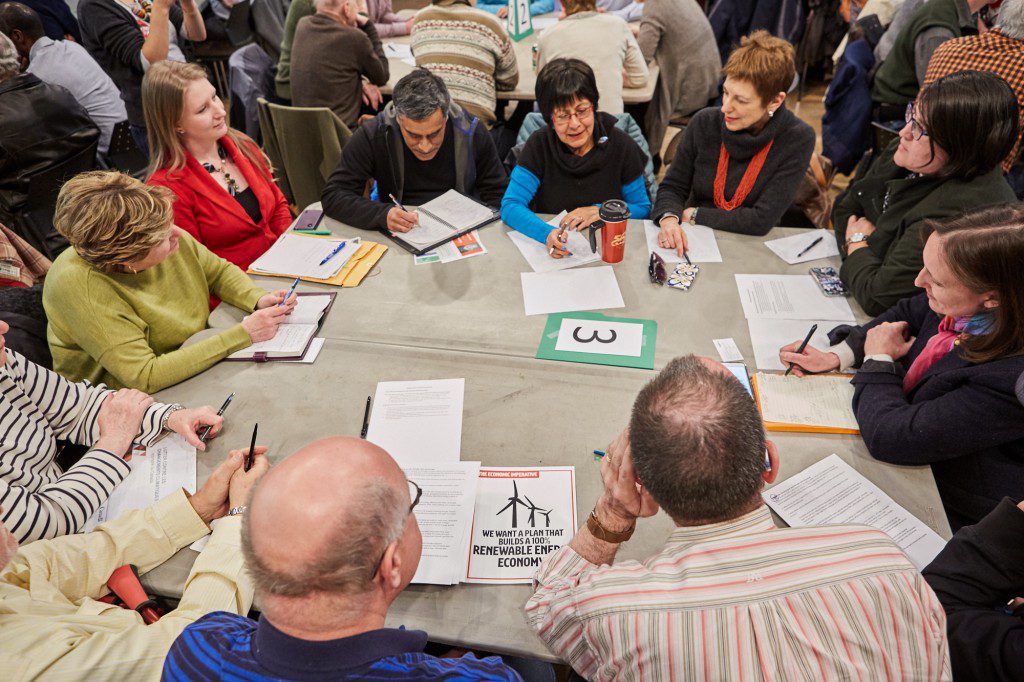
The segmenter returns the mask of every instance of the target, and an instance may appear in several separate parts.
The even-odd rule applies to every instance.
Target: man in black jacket
[[[341,160],[329,179],[322,193],[323,208],[328,216],[354,227],[404,233],[417,225],[417,215],[396,205],[391,200],[392,194],[401,205],[420,205],[452,189],[494,208],[499,206],[507,184],[507,176],[487,129],[453,102],[442,80],[424,69],[417,69],[403,78],[394,86],[393,99],[377,117],[360,127],[344,147]],[[368,180],[376,181],[375,200],[363,198]]]

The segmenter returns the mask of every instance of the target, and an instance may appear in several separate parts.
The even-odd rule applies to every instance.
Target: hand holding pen
[[[217,412],[217,417],[222,417],[235,396],[233,391],[225,400]],[[212,425],[206,425],[198,436],[201,442],[205,443],[211,434]]]
[[[395,206],[387,211],[387,229],[392,233],[404,233],[409,231],[418,225],[418,213],[409,210],[392,194],[388,195]]]

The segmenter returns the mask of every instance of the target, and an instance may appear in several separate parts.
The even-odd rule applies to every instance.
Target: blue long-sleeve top
[[[532,16],[536,16],[554,11],[555,7],[555,0],[536,0],[530,4],[530,11]],[[478,2],[476,7],[494,14],[500,9],[508,6],[508,2]]]

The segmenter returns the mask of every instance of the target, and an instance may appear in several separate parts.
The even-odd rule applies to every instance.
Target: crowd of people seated
[[[0,1],[0,255],[9,249],[36,175],[83,154],[104,167],[115,131],[124,128],[149,163],[142,180],[114,170],[92,170],[64,180],[53,204],[52,231],[69,245],[52,260],[32,261],[46,280],[25,292],[39,299],[48,355],[7,348],[8,323],[0,317],[0,666],[24,677],[196,680],[414,679],[551,680],[555,671],[537,660],[476,654],[428,644],[429,633],[386,627],[389,608],[413,579],[424,547],[414,512],[421,490],[382,448],[340,435],[285,453],[258,447],[251,471],[234,450],[195,494],[179,492],[88,533],[79,532],[129,472],[130,448],[175,432],[202,451],[223,425],[214,409],[158,402],[149,395],[202,373],[231,354],[272,337],[296,305],[296,296],[257,287],[244,271],[289,228],[295,214],[259,141],[230,126],[227,107],[205,68],[189,58],[209,33],[211,7],[196,0],[79,0],[76,18],[60,0]],[[830,214],[842,280],[871,322],[832,328],[825,351],[795,340],[778,351],[795,375],[852,372],[853,412],[869,456],[896,466],[930,466],[954,537],[929,567],[919,572],[887,534],[861,526],[777,528],[761,496],[787,454],[767,438],[756,404],[722,364],[690,355],[675,358],[643,387],[601,463],[602,492],[576,537],[541,563],[523,616],[549,650],[586,679],[847,679],[1017,679],[1024,675],[1024,213],[1021,203],[1024,124],[1024,0],[906,0],[915,4],[896,14],[877,68],[860,74],[865,115],[896,138],[871,145]],[[530,11],[560,16],[536,38],[536,67],[519,62],[506,23],[508,4],[479,0],[433,0],[412,14],[396,14],[390,0],[291,0],[268,96],[283,105],[328,108],[351,133],[321,193],[324,214],[353,227],[392,236],[418,226],[416,207],[454,189],[500,212],[504,224],[543,245],[553,260],[570,256],[564,232],[594,225],[602,201],[621,200],[634,220],[653,220],[659,246],[687,253],[686,223],[759,239],[783,221],[813,163],[815,131],[788,106],[799,79],[794,46],[766,31],[752,32],[722,60],[707,15],[694,0],[534,0]],[[130,563],[145,573],[212,529],[210,544],[192,569],[178,606],[150,626],[138,614],[99,602],[112,569]],[[663,511],[676,525],[661,549],[641,561],[616,559],[640,520]],[[396,81],[381,39],[407,36],[416,67]],[[246,313],[234,326],[207,330],[210,312],[222,300]],[[535,67],[533,101],[512,109],[503,98]],[[652,87],[646,113],[626,104],[625,88]],[[670,125],[683,127],[673,158],[661,159]],[[62,463],[65,442],[85,453]]]

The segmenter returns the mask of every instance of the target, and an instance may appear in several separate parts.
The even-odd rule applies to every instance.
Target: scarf
[[[909,393],[920,381],[930,368],[952,350],[961,334],[975,335],[987,333],[993,324],[992,315],[988,313],[980,313],[970,317],[959,317],[945,316],[939,325],[937,333],[929,339],[925,347],[911,365],[904,378],[903,385],[904,394]]]

